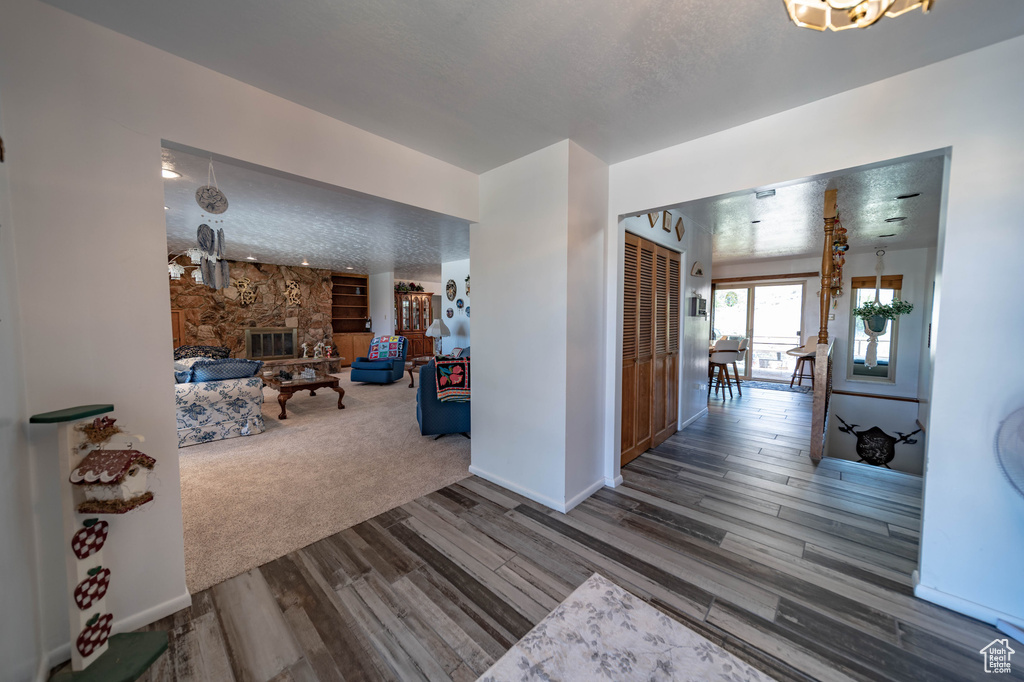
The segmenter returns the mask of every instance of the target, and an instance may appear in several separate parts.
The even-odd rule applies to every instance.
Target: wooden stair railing
[[[824,240],[822,257],[818,339],[814,369],[815,374],[812,413],[810,456],[813,461],[819,461],[824,453],[825,438],[827,431],[832,382],[832,358],[833,344],[829,342],[828,327],[828,318],[831,307],[831,287],[834,268],[833,257],[833,233],[838,213],[836,189],[825,190],[824,203]]]

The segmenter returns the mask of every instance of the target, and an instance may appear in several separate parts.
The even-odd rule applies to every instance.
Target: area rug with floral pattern
[[[603,680],[627,681],[718,680],[733,682],[774,682],[771,678],[603,577],[596,572],[518,642],[482,676],[478,682],[584,681]]]

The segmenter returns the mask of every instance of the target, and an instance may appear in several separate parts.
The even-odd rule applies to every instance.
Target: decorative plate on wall
[[[459,298],[456,302],[456,305],[460,310],[464,307],[464,303],[463,299]]]
[[[452,302],[455,298],[457,293],[457,286],[454,280],[450,279],[446,284],[446,295],[448,300]]]
[[[454,314],[454,310],[451,308],[447,308],[446,313],[447,318],[452,318]]]
[[[466,314],[468,318],[470,315],[470,306],[467,306],[466,309]]]

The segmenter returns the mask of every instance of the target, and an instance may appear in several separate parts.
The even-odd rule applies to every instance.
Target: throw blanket
[[[405,341],[405,337],[397,336],[381,336],[372,338],[369,351],[367,358],[371,360],[386,359],[392,359],[401,357],[403,346]]]
[[[438,401],[445,402],[470,402],[470,359],[446,358],[435,358],[435,369]]]

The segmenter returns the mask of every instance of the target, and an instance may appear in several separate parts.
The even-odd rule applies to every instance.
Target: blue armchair
[[[426,365],[419,369],[419,383],[417,391],[417,419],[422,435],[435,435],[439,439],[442,435],[457,433],[469,438],[471,406],[469,402],[440,402],[437,397],[435,370],[435,363],[433,359]],[[469,347],[463,351],[461,357],[469,357]]]
[[[350,378],[354,382],[389,384],[401,379],[405,371],[405,364],[408,345],[406,337],[397,337],[400,341],[400,354],[398,358],[384,359],[371,359],[367,357],[359,357],[352,362]],[[371,350],[373,343],[382,337],[376,337],[371,343]]]

